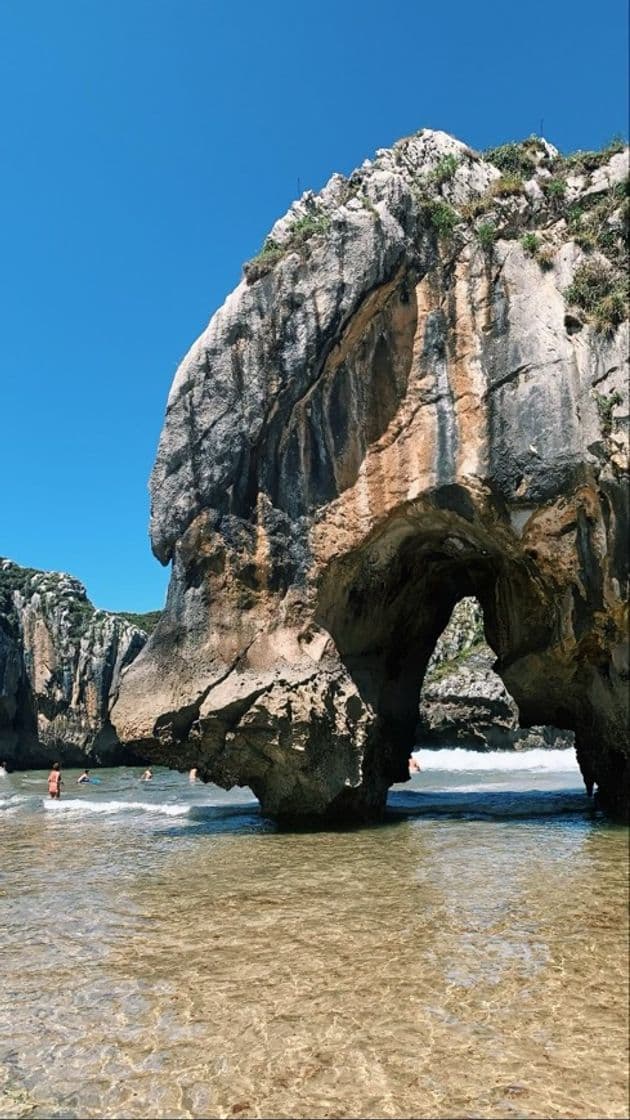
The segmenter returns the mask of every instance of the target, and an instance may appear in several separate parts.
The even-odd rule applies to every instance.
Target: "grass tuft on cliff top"
[[[290,252],[295,251],[301,251],[309,240],[313,237],[325,235],[331,226],[331,219],[327,213],[313,211],[297,219],[291,227],[288,239],[280,244],[270,237],[266,239],[260,252],[243,266],[246,279],[250,285],[271,271],[277,262]]]

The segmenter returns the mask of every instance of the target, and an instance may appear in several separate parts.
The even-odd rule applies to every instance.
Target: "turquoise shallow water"
[[[18,774],[0,779],[1,877],[4,991],[0,1008],[0,1115],[44,1117],[368,1117],[626,1117],[628,1110],[628,834],[591,811],[570,752],[527,752],[521,756],[451,751],[420,755],[423,772],[390,793],[390,820],[379,827],[298,834],[279,831],[261,816],[252,794],[190,784],[185,775],[156,770],[153,783],[138,782],[139,770],[98,771],[99,785],[77,787],[77,771],[68,773],[61,803],[45,800],[45,773]]]

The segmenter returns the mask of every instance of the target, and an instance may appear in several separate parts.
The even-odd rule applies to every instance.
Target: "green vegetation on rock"
[[[491,250],[497,238],[497,230],[494,224],[490,222],[482,222],[476,229],[477,239],[481,248],[487,251]]]
[[[493,182],[490,188],[490,194],[495,197],[508,197],[518,195],[522,193],[524,184],[521,176],[514,174],[505,174]]]
[[[622,403],[622,398],[619,392],[615,391],[608,395],[602,394],[597,391],[593,391],[593,395],[596,405],[602,428],[603,434],[607,436],[611,434],[614,408]]]
[[[116,617],[122,618],[145,632],[149,635],[154,630],[162,614],[162,611],[158,610],[144,613],[124,612],[116,612]]]
[[[542,180],[541,186],[545,194],[552,200],[556,201],[563,198],[567,191],[567,184],[565,180],[558,177]]]
[[[611,330],[624,320],[627,313],[628,297],[628,277],[618,278],[608,263],[601,260],[584,261],[576,270],[571,284],[564,293],[568,301],[592,316],[598,330],[603,331]]]
[[[263,247],[257,255],[244,265],[244,270],[247,281],[251,284],[271,271],[277,262],[290,252],[295,251],[300,251],[312,237],[325,235],[330,228],[331,220],[329,214],[314,211],[299,218],[292,225],[288,239],[280,244],[270,237],[265,240]]]
[[[572,174],[585,174],[593,171],[607,163],[613,155],[623,151],[625,146],[624,139],[615,136],[601,151],[585,151],[579,150],[566,156],[560,156],[557,162],[565,169]]]
[[[547,152],[544,144],[538,137],[531,137],[523,141],[517,142],[510,142],[500,146],[486,150],[483,154],[484,158],[507,175],[517,176],[522,179],[530,178],[535,172],[539,164],[544,166],[548,159]]]
[[[452,178],[459,165],[459,159],[453,154],[449,154],[440,159],[433,171],[429,173],[428,180],[437,186],[440,186]]]
[[[445,202],[437,200],[423,199],[421,205],[421,216],[425,221],[437,234],[439,238],[446,239],[451,237],[459,220],[459,216],[454,208]]]
[[[531,255],[536,255],[537,252],[540,246],[540,239],[534,232],[528,232],[523,235],[521,239],[521,245],[525,252],[529,253]]]

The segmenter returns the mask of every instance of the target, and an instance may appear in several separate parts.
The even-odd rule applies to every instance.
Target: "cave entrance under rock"
[[[447,625],[439,637],[428,664],[422,686],[418,724],[415,735],[417,748],[461,748],[480,751],[518,751],[545,748],[565,749],[574,747],[574,732],[547,726],[524,728],[520,727],[518,707],[494,668],[495,655],[485,640],[483,610],[477,599],[466,596],[456,604]]]
[[[558,641],[559,622],[552,592],[541,579],[534,559],[520,554],[516,538],[499,518],[480,519],[465,488],[449,484],[396,512],[357,549],[332,563],[320,586],[318,619],[331,635],[341,659],[365,705],[376,715],[363,760],[364,784],[370,785],[375,805],[390,785],[407,779],[409,754],[414,747],[421,689],[429,659],[459,600],[474,596],[483,609],[485,637],[496,657],[495,668],[518,706],[523,726],[546,725],[574,731],[576,723],[561,664],[559,670],[552,652]],[[588,786],[592,777],[581,768]],[[352,795],[344,792],[345,801],[351,803]]]

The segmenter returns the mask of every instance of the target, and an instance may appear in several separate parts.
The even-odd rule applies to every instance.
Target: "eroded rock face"
[[[109,721],[109,707],[116,694],[122,669],[132,661],[147,640],[147,634],[118,615],[95,609],[87,598],[83,584],[64,573],[44,572],[20,567],[8,560],[0,560],[0,753],[12,767],[46,766],[56,759],[67,765],[82,765],[88,762],[114,764],[129,760],[130,752],[120,743]]]
[[[485,640],[481,607],[474,599],[464,598],[457,603],[447,626],[439,638],[426,670],[421,697],[419,722],[416,734],[417,745],[430,748],[451,747],[480,750],[566,749],[574,746],[574,733],[547,726],[520,728],[518,708],[494,669],[495,656]]]
[[[552,182],[556,153],[541,142],[529,182],[513,187],[495,167],[446,134],[424,131],[367,161],[348,181],[336,175],[318,197],[307,193],[274,228],[266,247],[184,360],[173,383],[151,484],[153,551],[173,568],[166,612],[146,647],[124,675],[112,718],[120,736],[156,760],[181,769],[196,765],[207,780],[251,785],[266,811],[280,817],[368,816],[381,811],[389,784],[405,779],[417,719],[420,685],[435,642],[458,599],[474,594],[483,606],[487,636],[523,723],[573,729],[585,781],[598,784],[602,803],[619,812],[628,802],[627,531],[627,321],[618,324],[615,260],[577,244]],[[609,163],[564,182],[563,195],[579,208],[608,195],[627,168]],[[595,323],[584,310],[584,263],[600,265],[601,295],[610,299]],[[617,246],[623,218],[615,197],[607,211],[611,245]],[[564,292],[577,276],[576,293],[570,306]],[[536,248],[519,238],[536,229]]]

